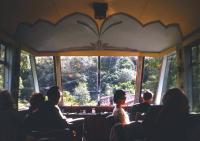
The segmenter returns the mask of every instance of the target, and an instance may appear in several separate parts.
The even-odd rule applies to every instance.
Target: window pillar
[[[40,91],[39,88],[38,80],[36,68],[35,57],[32,55],[30,55],[30,60],[32,72],[34,84],[35,90],[35,92],[39,93],[38,92]]]
[[[62,91],[61,77],[61,63],[60,56],[54,56],[53,59],[54,59],[54,63],[55,75],[56,85],[59,86],[59,87]]]
[[[161,100],[163,95],[166,90],[168,75],[171,75],[167,72],[169,72],[169,66],[170,64],[167,60],[168,56],[166,54],[163,58],[162,68],[161,69],[159,81],[158,88],[155,101],[155,104],[161,104]]]
[[[21,51],[19,45],[15,45],[15,47],[8,47],[7,49],[6,58],[7,66],[5,72],[6,88],[10,93],[11,91],[12,97],[13,95],[14,102],[16,106],[16,110],[18,107],[18,101],[19,87],[19,83],[20,67],[20,53]]]
[[[139,103],[140,102],[140,98],[142,86],[143,73],[144,63],[144,57],[140,56],[139,56],[137,60],[137,68],[136,79],[136,83],[135,96],[134,103]]]
[[[55,56],[53,57],[54,63],[54,68],[55,76],[56,84],[60,89],[62,92],[62,83],[61,76],[62,78],[61,73],[61,61],[60,56]],[[64,104],[63,97],[61,94],[61,98],[59,104],[59,105],[63,106]]]

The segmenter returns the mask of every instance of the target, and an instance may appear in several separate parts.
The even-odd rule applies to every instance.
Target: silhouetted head
[[[118,103],[120,101],[124,101],[124,103],[126,99],[126,95],[125,91],[124,91],[120,89],[118,91],[117,89],[114,93],[114,95],[113,99],[114,103]]]
[[[146,91],[141,95],[143,102],[146,102],[151,103],[153,96],[153,95],[150,91]]]
[[[52,102],[54,105],[57,105],[59,101],[60,97],[60,91],[58,86],[52,86],[52,88],[51,86],[47,92],[48,101]]]
[[[183,92],[183,91],[177,88],[172,88],[174,89],[169,89],[163,97],[162,102],[163,100],[163,104],[166,110],[173,112],[185,113],[189,113],[189,103],[187,98]]]
[[[32,107],[29,107],[33,110],[38,108],[44,103],[45,99],[43,95],[44,94],[38,93],[33,93],[30,98],[30,106]]]
[[[0,111],[3,111],[10,110],[14,109],[14,106],[12,98],[10,94],[7,90],[4,90],[0,92]]]

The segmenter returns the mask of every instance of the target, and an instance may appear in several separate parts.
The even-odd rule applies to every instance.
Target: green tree
[[[119,86],[127,83],[127,82],[132,85],[134,85],[135,84],[131,82],[135,82],[136,71],[135,62],[136,61],[134,57],[125,57],[122,56],[118,57],[103,57],[103,59],[101,59],[101,80],[102,94],[103,92],[106,96],[105,91],[106,93],[106,87],[108,84],[114,88],[119,88],[122,86]],[[131,87],[131,89],[128,85],[125,89],[128,91],[135,93],[134,92],[134,86]]]
[[[63,91],[62,95],[63,93],[62,97],[63,95],[63,100],[66,106],[67,105],[69,106],[74,105],[78,105],[79,104],[76,99],[76,97],[70,94],[71,93],[67,91]]]
[[[80,105],[86,105],[90,102],[91,98],[88,90],[87,89],[87,83],[83,82],[79,82],[78,86],[75,88],[74,92],[74,96],[75,96],[77,101],[78,101]]]

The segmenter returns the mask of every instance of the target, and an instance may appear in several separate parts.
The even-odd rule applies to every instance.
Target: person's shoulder
[[[54,106],[53,104],[48,101],[46,101],[41,105],[41,109],[44,110],[52,109]]]
[[[160,105],[151,105],[150,110],[148,111],[155,112],[159,112],[162,108],[164,106]]]
[[[134,109],[140,106],[141,103],[137,103],[135,104],[130,108]]]
[[[132,107],[132,110],[139,110],[143,109],[147,107],[150,107],[150,104],[142,103],[136,103],[138,104],[134,104]]]

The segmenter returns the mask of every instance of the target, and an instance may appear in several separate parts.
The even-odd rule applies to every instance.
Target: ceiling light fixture
[[[105,19],[106,18],[106,14],[108,7],[108,3],[104,3],[94,2],[93,5],[95,19]]]

